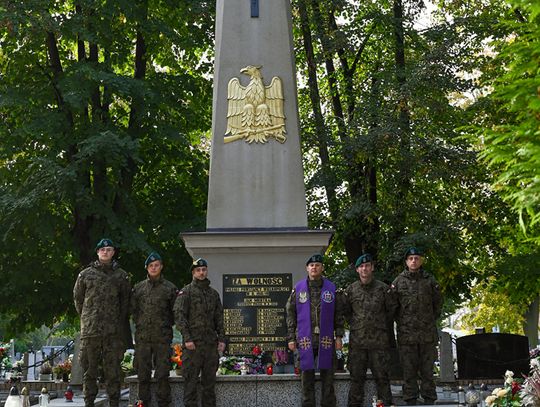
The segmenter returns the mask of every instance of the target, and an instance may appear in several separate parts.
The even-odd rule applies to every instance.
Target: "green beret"
[[[355,264],[355,267],[359,267],[361,264],[371,262],[373,261],[373,258],[371,254],[367,253],[365,253],[358,258]]]
[[[416,255],[423,256],[423,251],[415,247],[409,247],[405,253],[405,260],[408,256],[412,255]]]
[[[160,255],[156,252],[152,252],[147,258],[145,262],[145,268],[151,263],[158,260],[161,261],[162,261],[162,259]]]
[[[115,248],[115,246],[111,239],[106,238],[102,238],[97,244],[95,249],[96,251],[104,247],[111,247]]]
[[[320,254],[314,254],[307,260],[306,265],[306,266],[310,264],[311,263],[323,263],[323,256]]]
[[[192,270],[197,267],[201,267],[205,266],[208,267],[208,264],[206,260],[202,258],[197,258],[199,259],[194,260],[191,266],[191,270]]]

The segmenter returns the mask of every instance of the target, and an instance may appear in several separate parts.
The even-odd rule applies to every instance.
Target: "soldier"
[[[375,379],[378,398],[387,406],[392,405],[392,397],[389,379],[388,368],[390,360],[389,347],[394,343],[393,332],[388,328],[393,325],[393,317],[397,304],[389,286],[373,277],[374,263],[372,256],[367,253],[359,257],[354,265],[359,276],[359,280],[346,287],[344,298],[345,306],[345,313],[349,322],[350,332],[348,367],[351,375],[351,385],[348,400],[348,407],[357,407],[364,406],[364,386],[367,368],[369,367]]]
[[[97,382],[98,374],[98,365],[102,362],[103,370],[110,407],[118,407],[120,395],[121,362],[125,351],[131,341],[131,333],[128,329],[129,325],[128,317],[131,287],[126,273],[115,259],[116,248],[111,240],[105,238],[100,240],[96,247],[98,259],[93,262],[78,275],[73,291],[75,307],[80,316],[81,332],[81,348],[79,356],[83,374],[83,392],[86,407],[93,407],[98,390]]]
[[[215,407],[216,403],[215,388],[215,380],[219,359],[219,354],[225,350],[225,339],[223,323],[223,309],[219,294],[216,290],[210,287],[210,282],[207,278],[208,272],[208,265],[205,259],[197,259],[192,263],[191,270],[193,281],[179,292],[174,306],[175,322],[182,335],[183,343],[182,361],[183,365],[183,375],[185,379],[184,396],[184,403],[186,407],[198,407],[197,392],[199,372],[201,376],[202,393],[201,398],[203,407]]]
[[[173,336],[172,327],[174,323],[173,307],[177,296],[177,289],[175,285],[164,278],[162,274],[163,266],[162,259],[158,253],[152,252],[145,261],[145,267],[147,271],[147,279],[138,283],[134,288],[131,299],[131,309],[136,329],[135,334],[135,364],[139,381],[138,388],[138,399],[142,401],[144,406],[148,407],[151,399],[150,382],[153,365],[155,369],[154,376],[158,383],[157,397],[158,407],[168,407],[171,401],[171,391],[169,380],[171,343]]]
[[[315,368],[319,367],[322,384],[321,389],[321,407],[336,407],[336,398],[334,390],[335,350],[342,350],[342,337],[344,333],[343,319],[339,303],[336,299],[336,287],[332,282],[322,276],[324,270],[322,254],[315,254],[308,259],[306,263],[307,278],[297,283],[290,296],[286,305],[288,336],[288,348],[292,351],[299,350],[302,390],[302,407],[315,407]]]
[[[421,381],[420,393],[426,404],[433,404],[437,398],[436,389],[433,377],[433,366],[437,356],[436,348],[438,341],[436,322],[441,313],[442,299],[439,287],[433,277],[428,274],[422,269],[423,259],[423,253],[415,247],[411,247],[405,252],[406,269],[398,275],[392,284],[391,289],[396,293],[399,306],[396,315],[398,338],[398,344],[403,371],[404,380],[403,389],[403,397],[408,405],[416,405],[419,392],[417,382],[418,375]]]

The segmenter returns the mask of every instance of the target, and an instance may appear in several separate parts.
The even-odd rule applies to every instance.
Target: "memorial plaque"
[[[285,308],[287,300],[292,290],[292,274],[224,274],[223,280],[224,329],[229,341],[228,349],[231,355],[249,355],[256,344],[260,345],[263,351],[286,350],[286,313]]]

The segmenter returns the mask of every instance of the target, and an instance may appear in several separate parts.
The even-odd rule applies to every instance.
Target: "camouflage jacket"
[[[321,278],[320,280],[310,280],[308,283],[310,297],[311,313],[311,321],[312,343],[318,344],[320,336],[314,333],[315,326],[320,319],[320,313],[321,293],[323,281]],[[296,341],[297,335],[296,292],[293,288],[286,305],[287,338],[287,342]],[[342,337],[344,334],[344,317],[342,308],[343,304],[342,294],[341,290],[337,290],[336,295],[334,313],[334,332],[336,337]]]
[[[127,347],[131,341],[131,332],[129,332],[129,307],[131,287],[127,273],[115,261],[110,265],[104,265],[98,261],[94,261],[78,275],[73,292],[75,307],[80,316],[81,322],[81,338],[104,337],[116,336],[125,340]]]
[[[373,279],[369,284],[363,284],[359,280],[349,285],[344,292],[344,312],[349,323],[350,335],[354,335],[365,349],[376,349],[387,348],[394,344],[393,317],[397,307],[397,302],[394,294],[386,284],[378,280]]]
[[[148,342],[171,343],[173,336],[172,326],[174,325],[174,316],[173,309],[178,290],[174,284],[161,276],[156,281],[149,278],[136,284],[132,292],[131,301],[131,311],[136,328],[135,335],[136,342]]]
[[[403,344],[413,344],[434,342],[438,342],[438,337],[436,325],[436,321],[440,315],[442,304],[442,298],[439,287],[434,278],[422,269],[417,272],[404,271],[398,275],[392,284],[392,291],[396,294],[398,302],[398,308],[396,316],[398,336],[398,343]]]
[[[223,307],[218,292],[214,289],[210,287],[210,281],[207,279],[201,281],[194,278],[192,282],[179,291],[174,307],[174,313],[176,325],[182,335],[183,342],[201,342],[212,343],[218,341],[225,342],[225,338],[223,322]]]

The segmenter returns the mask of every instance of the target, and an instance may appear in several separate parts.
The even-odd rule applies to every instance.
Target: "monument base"
[[[301,406],[301,384],[299,376],[292,374],[268,375],[255,375],[237,376],[231,375],[217,376],[216,391],[217,407],[266,407],[270,406],[291,407]],[[350,383],[350,375],[346,373],[335,373],[335,390],[337,401],[337,407],[347,407],[347,400]],[[184,407],[183,396],[184,379],[178,376],[172,371],[169,380],[171,385],[172,405],[176,407]],[[375,383],[373,379],[367,378],[365,385],[365,397],[363,405],[371,405],[372,400],[376,393]],[[130,389],[130,397],[129,404],[133,405],[137,400],[137,376],[131,376],[125,379]],[[157,401],[155,397],[157,385],[154,381],[151,388],[152,399],[149,407],[157,407]],[[320,381],[317,373],[316,389],[317,405],[320,405]]]
[[[307,259],[314,253],[323,253],[329,243],[334,231],[326,230],[294,230],[271,229],[267,230],[229,230],[185,233],[181,235],[187,250],[193,258],[205,258],[209,264],[209,278],[214,288],[223,296],[223,286],[222,275],[227,274],[254,274],[291,273],[294,282],[306,276],[305,265]]]

